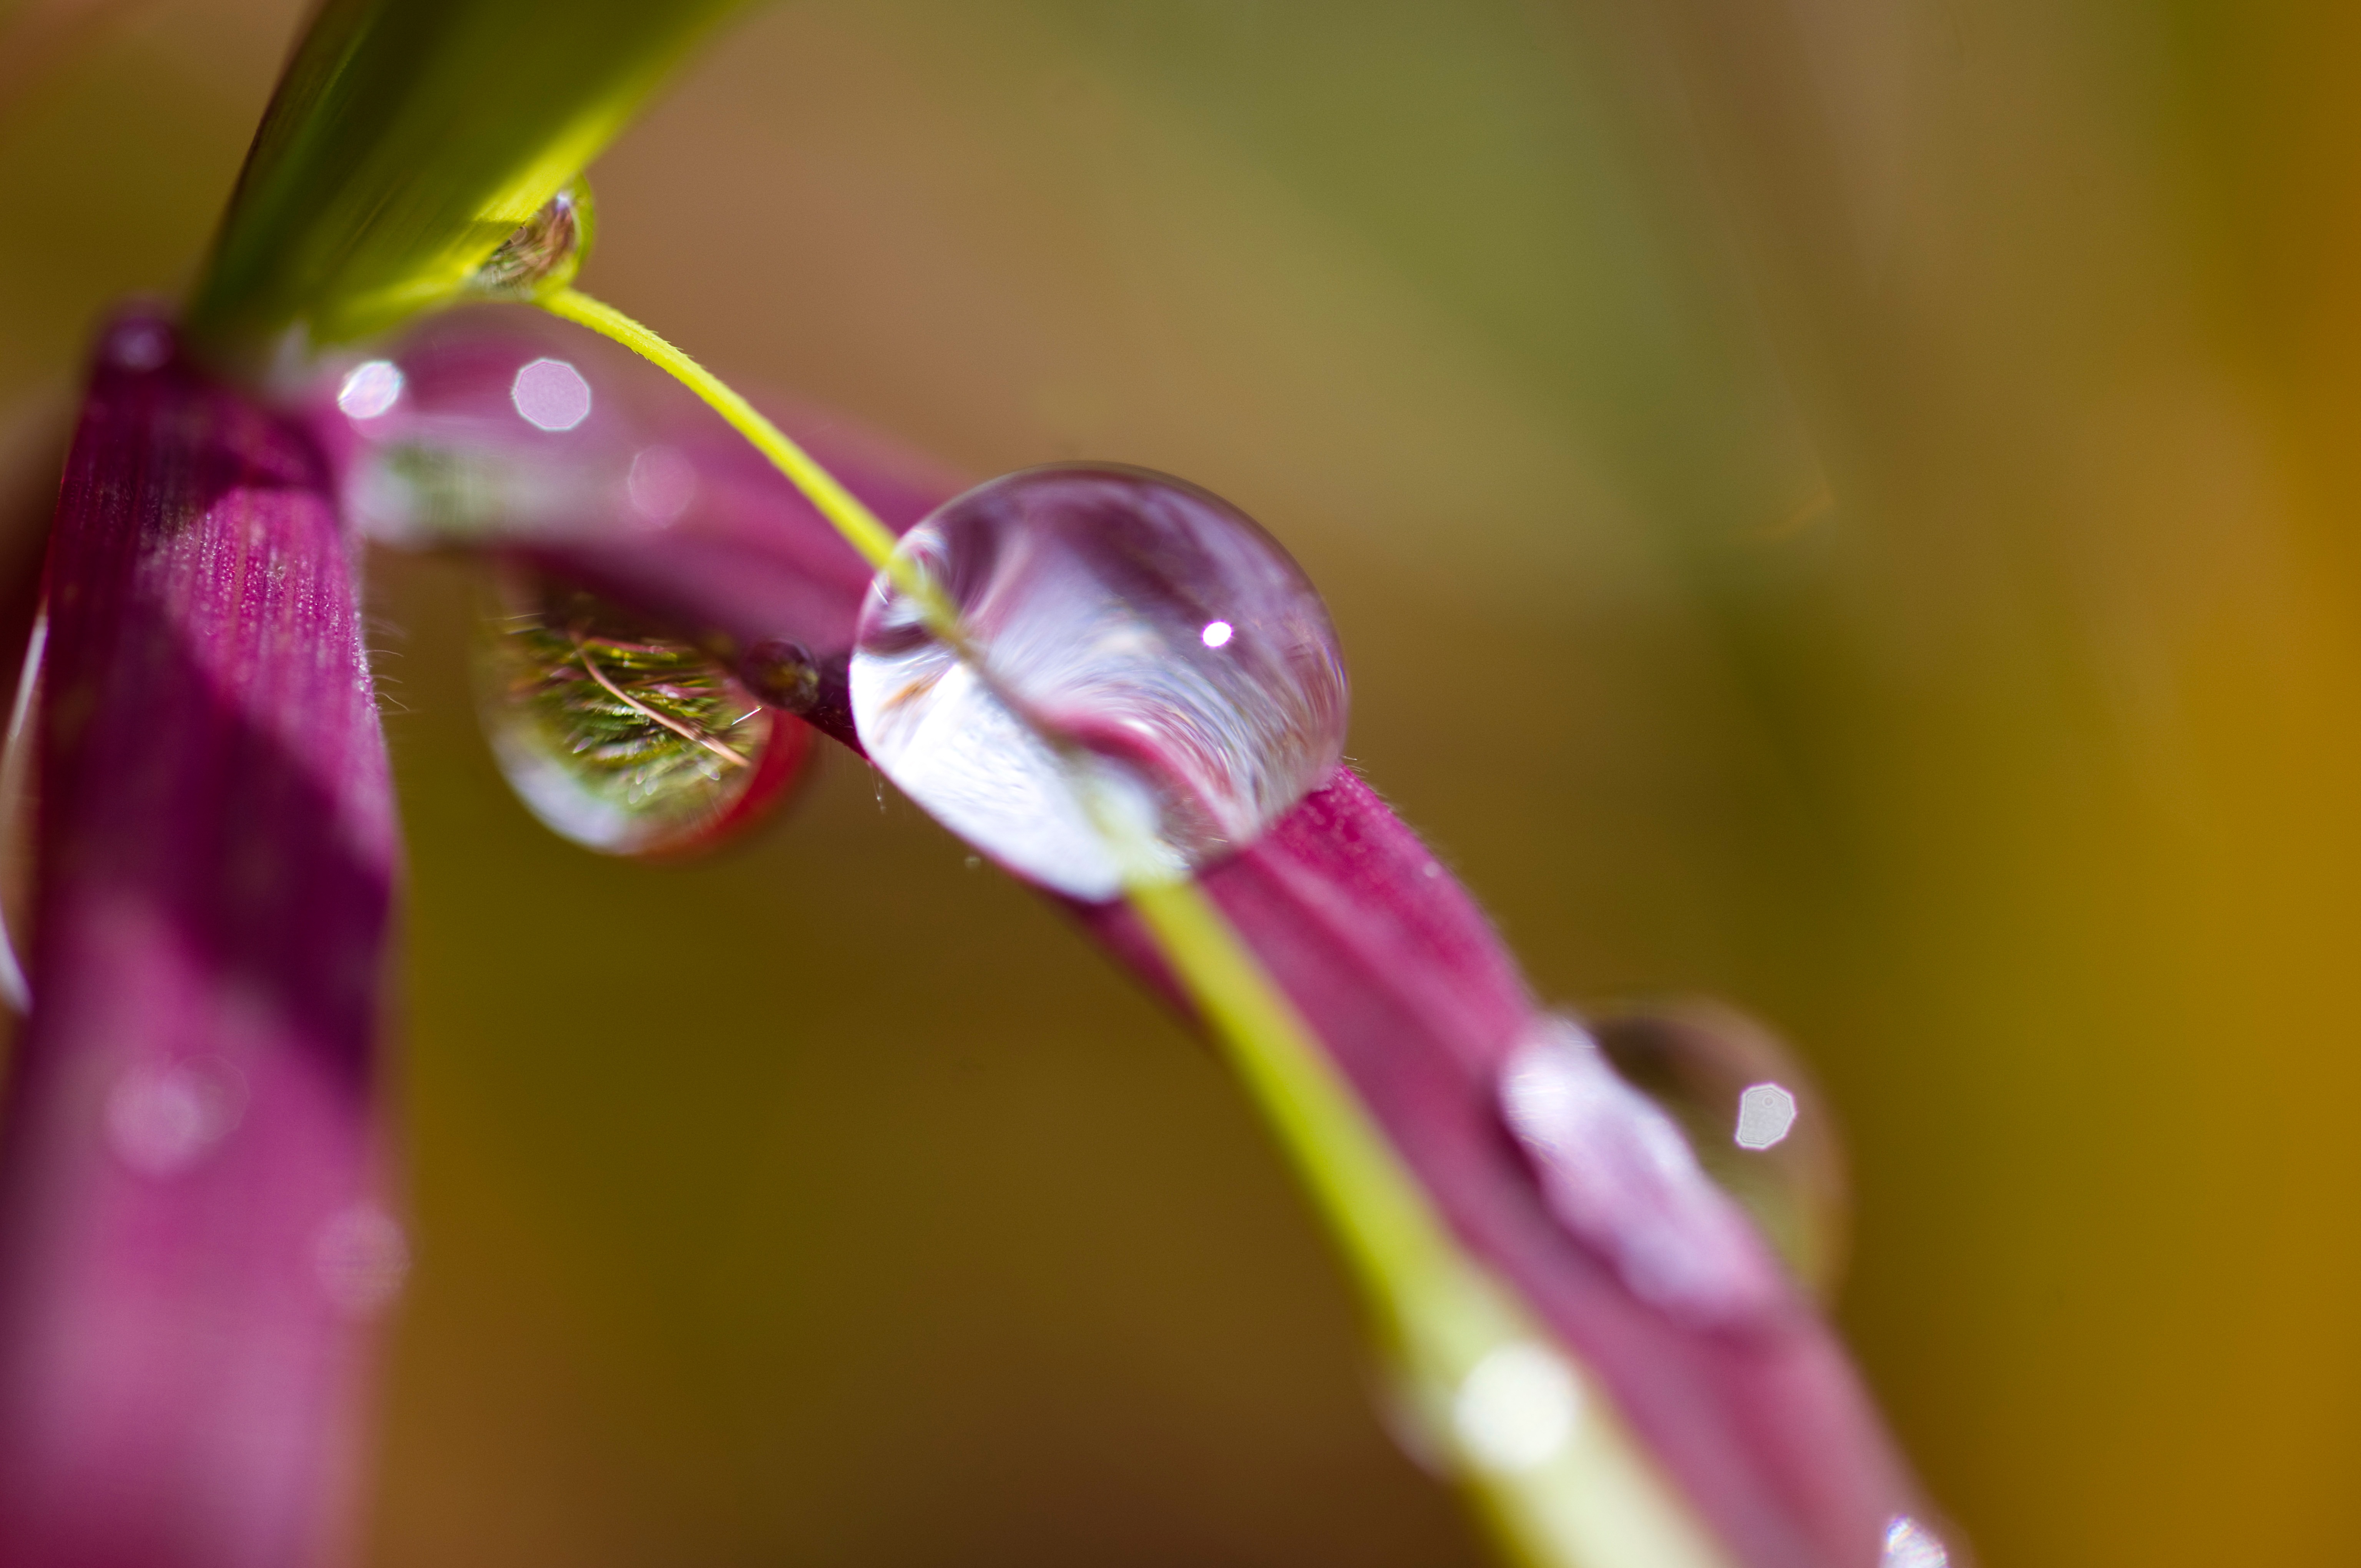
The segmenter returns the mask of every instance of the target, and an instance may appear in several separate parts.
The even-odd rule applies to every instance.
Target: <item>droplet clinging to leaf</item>
[[[577,175],[504,241],[476,271],[470,282],[478,292],[500,299],[532,301],[570,285],[588,250],[595,232],[594,205],[587,180]]]
[[[481,623],[478,712],[502,771],[523,803],[552,830],[590,849],[615,854],[674,854],[708,846],[758,818],[801,768],[812,733],[801,723],[765,706],[706,651],[640,623],[588,594],[522,575],[506,581]]]
[[[1280,546],[1236,509],[1182,482],[1137,469],[1078,465],[1032,469],[996,479],[950,502],[902,540],[899,561],[939,587],[969,644],[954,652],[891,574],[880,574],[863,612],[850,675],[854,713],[864,747],[893,781],[955,832],[1019,872],[1077,897],[1108,899],[1130,874],[1103,828],[1107,813],[1124,817],[1174,874],[1248,843],[1327,777],[1340,760],[1347,708],[1346,674],[1321,598]]]
[[[1829,1299],[1841,1274],[1848,1231],[1848,1198],[1841,1141],[1828,1105],[1797,1059],[1767,1027],[1732,1008],[1708,1002],[1688,1001],[1610,1011],[1590,1021],[1591,1032],[1620,1076],[1656,1103],[1679,1125],[1705,1171],[1745,1208],[1794,1274],[1824,1299]]]

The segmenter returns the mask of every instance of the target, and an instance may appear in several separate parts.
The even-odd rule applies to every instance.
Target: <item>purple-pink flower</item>
[[[366,1445],[370,1321],[400,1286],[407,1244],[380,1186],[386,1156],[375,1091],[399,854],[357,603],[357,521],[588,592],[718,660],[752,691],[858,751],[845,680],[869,571],[799,492],[676,388],[605,345],[524,311],[463,313],[426,325],[400,353],[280,407],[211,378],[183,356],[167,318],[135,309],[104,334],[47,561],[36,713],[38,888],[29,972],[34,1005],[0,1162],[0,1568],[297,1568],[340,1552]],[[1936,1563],[1924,1504],[1832,1332],[1654,1108],[1617,1079],[1577,1025],[1545,1012],[1468,893],[1353,771],[1338,766],[1261,837],[1209,864],[1201,884],[1290,1003],[1462,1248],[1598,1378],[1649,1456],[1731,1560],[1751,1568],[1848,1568]],[[804,411],[787,421],[897,532],[915,524],[956,488],[924,464]],[[502,502],[427,517],[385,494],[390,453],[476,464]],[[1149,984],[1187,1007],[1162,952],[1127,905],[1064,899],[1077,925]],[[570,376],[559,413],[522,400],[541,366]]]

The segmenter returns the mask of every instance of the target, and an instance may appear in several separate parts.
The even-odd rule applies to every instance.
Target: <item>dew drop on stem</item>
[[[1282,547],[1236,508],[1180,481],[1134,468],[1066,464],[1004,476],[947,503],[901,541],[895,571],[880,574],[864,606],[849,676],[854,718],[870,757],[906,794],[979,850],[1037,882],[1080,898],[1108,899],[1142,870],[1176,876],[1251,841],[1329,775],[1340,761],[1347,711],[1347,677],[1332,624],[1318,594]],[[967,646],[954,651],[900,587],[916,572],[933,583],[957,616]],[[1110,814],[1123,817],[1130,850],[1119,850],[1105,831]]]
[[[593,204],[588,181],[578,175],[511,235],[474,273],[469,282],[476,292],[502,300],[532,301],[570,285],[586,256],[593,235]]]
[[[530,810],[558,835],[598,851],[630,855],[674,855],[713,845],[759,818],[805,762],[812,732],[800,722],[768,707],[709,652],[639,621],[593,596],[519,571],[503,576],[479,620],[478,709],[487,736],[509,784]]]
[[[1833,1116],[1811,1077],[1776,1035],[1761,1023],[1725,1004],[1694,1000],[1609,1010],[1589,1019],[1590,1031],[1619,1075],[1655,1103],[1678,1125],[1705,1172],[1744,1208],[1794,1275],[1824,1300],[1831,1298],[1841,1275],[1848,1239],[1849,1204],[1842,1144]]]

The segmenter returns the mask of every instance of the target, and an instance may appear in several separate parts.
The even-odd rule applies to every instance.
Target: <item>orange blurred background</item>
[[[601,247],[584,280],[733,377],[825,400],[980,476],[1063,455],[1127,459],[1182,474],[1243,504],[1292,547],[1330,597],[1356,678],[1352,755],[1484,897],[1552,999],[1708,992],[1772,1020],[1812,1063],[1849,1125],[1859,1215],[1843,1322],[1927,1481],[1993,1566],[2348,1561],[2361,1255],[2354,1166],[2361,1032],[2345,970],[2361,879],[2361,445],[2348,433],[2361,400],[2361,19],[2327,4],[2075,0],[800,0],[736,26],[596,168]],[[418,1260],[390,1365],[371,1554],[379,1568],[680,1563],[1452,1563],[1479,1560],[1452,1502],[1393,1453],[1370,1414],[1352,1308],[1277,1161],[1214,1062],[1041,907],[842,758],[759,842],[690,868],[604,862],[550,839],[508,796],[474,731],[466,673],[470,577],[454,563],[379,557],[372,587],[412,861],[402,1095]],[[31,487],[105,301],[187,280],[298,18],[289,0],[16,0],[1,10],[0,447]]]

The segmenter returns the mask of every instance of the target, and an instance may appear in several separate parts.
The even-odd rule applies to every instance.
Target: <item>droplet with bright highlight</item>
[[[1841,1273],[1848,1222],[1848,1199],[1841,1146],[1832,1116],[1807,1072],[1767,1027],[1725,1005],[1693,1001],[1605,1013],[1590,1021],[1590,1031],[1619,1074],[1673,1118],[1703,1169],[1746,1210],[1795,1277],[1825,1299],[1831,1294]]]
[[[1163,476],[1118,466],[1076,465],[1031,469],[992,481],[950,502],[903,539],[897,559],[935,583],[961,624],[966,657],[939,637],[917,605],[881,573],[862,613],[849,679],[855,722],[871,758],[905,793],[977,849],[1033,880],[1079,898],[1110,899],[1128,878],[1174,876],[1250,841],[1326,778],[1340,761],[1347,708],[1346,674],[1321,598],[1282,548],[1242,512],[1205,492]]]
[[[808,727],[769,708],[704,650],[652,631],[593,597],[543,583],[515,580],[500,595],[500,610],[484,618],[479,662],[479,711],[489,740],[513,790],[544,823],[566,839],[605,853],[670,856],[717,842],[759,818],[799,770],[809,751]]]
[[[469,281],[478,291],[500,299],[534,301],[570,284],[588,253],[593,233],[594,208],[588,181],[578,175],[511,235],[478,269]]]
[[[1545,1203],[1570,1233],[1609,1265],[1634,1294],[1670,1312],[1711,1328],[1742,1328],[1768,1320],[1784,1310],[1793,1297],[1770,1250],[1743,1213],[1706,1175],[1678,1127],[1664,1112],[1622,1080],[1587,1033],[1568,1020],[1549,1017],[1512,1053],[1500,1080],[1499,1101],[1504,1118],[1533,1165]]]
[[[532,360],[518,370],[511,383],[511,399],[519,415],[537,429],[553,433],[572,431],[589,417],[594,398],[588,382],[574,365],[563,359],[545,357]]]
[[[1490,1350],[1467,1375],[1454,1396],[1450,1413],[1453,1432],[1470,1463],[1481,1469],[1500,1474],[1515,1474],[1534,1470],[1555,1456],[1572,1438],[1581,1413],[1581,1392],[1563,1357],[1541,1343],[1520,1341]]]
[[[355,367],[343,379],[336,397],[337,408],[351,420],[368,420],[380,417],[392,409],[402,394],[405,379],[400,367],[390,360],[379,359],[366,362]]]
[[[1940,1539],[1924,1525],[1907,1516],[1898,1516],[1891,1521],[1885,1532],[1879,1568],[1949,1568],[1950,1555]]]

